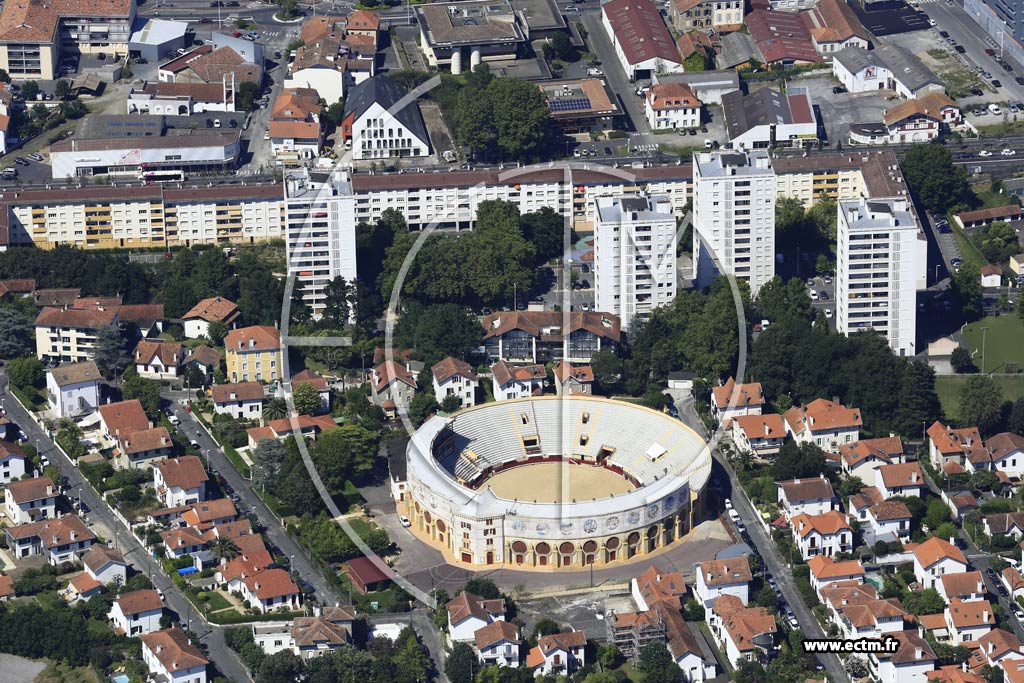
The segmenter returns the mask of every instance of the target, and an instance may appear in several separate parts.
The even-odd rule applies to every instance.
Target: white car
[[[408,518],[404,516],[399,516],[399,520],[402,526],[407,528],[411,527],[411,523],[409,519]]]
[[[168,416],[168,422],[174,426],[176,426],[180,425],[180,419],[175,415],[172,414]]]
[[[984,157],[989,157],[994,156],[992,152],[988,150],[981,150],[978,154],[979,156]]]
[[[817,290],[811,289],[809,293],[809,295],[812,301],[816,301],[820,298],[819,297]]]
[[[833,317],[833,313],[832,309],[825,309],[824,314],[825,312],[825,316],[827,319],[831,319]]]
[[[1001,151],[1001,155],[1007,157],[1016,155],[1016,151],[1008,148]]]
[[[733,507],[731,501],[731,499],[727,498],[725,500],[725,508],[730,511]]]
[[[989,104],[988,109],[991,114],[998,116],[1002,114],[1002,110],[998,105],[994,104]]]

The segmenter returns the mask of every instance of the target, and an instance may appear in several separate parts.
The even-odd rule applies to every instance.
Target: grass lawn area
[[[363,503],[364,499],[354,484],[350,481],[346,481],[346,485],[342,493],[350,509]]]
[[[991,136],[1000,137],[1024,133],[1024,121],[1020,121],[1012,122],[1009,121],[991,125],[977,127],[979,134],[983,137]]]
[[[1005,206],[1011,203],[1007,193],[991,192],[989,183],[978,184],[972,185],[970,189],[982,203],[981,208],[992,208]]]
[[[46,667],[35,679],[35,683],[100,683],[100,676],[90,667],[70,667],[66,664],[61,662],[48,662]]]
[[[246,479],[251,479],[251,469],[234,448],[228,445],[223,445],[222,449],[228,458],[241,475]]]
[[[951,221],[950,225],[953,231],[953,235],[962,256],[967,263],[973,263],[978,269],[987,264],[987,260],[977,247],[973,244],[965,233]]]
[[[364,537],[374,528],[371,524],[365,520],[357,518],[347,520],[352,527],[360,537]]]
[[[339,571],[338,576],[342,583],[342,587],[339,593],[344,594],[350,592],[357,610],[365,612],[390,612],[401,611],[396,608],[397,596],[394,587],[383,590],[366,594],[362,594],[352,586],[347,574]],[[375,609],[372,603],[378,603]]]
[[[967,376],[938,376],[935,383],[936,390],[946,418],[955,420],[958,416],[960,388],[967,380]],[[993,381],[1002,389],[1004,400],[1013,401],[1024,396],[1024,374],[1019,377],[992,377]]]
[[[198,595],[200,602],[205,602],[209,603],[210,611],[214,611],[229,608],[233,605],[219,592],[213,591],[208,592],[200,592]]]
[[[64,601],[56,591],[45,591],[34,596],[39,605],[45,609],[55,609],[66,604]]]
[[[1024,330],[1024,322],[1017,315],[1002,315],[997,317],[989,316],[969,325],[964,329],[968,349],[973,355],[975,365],[983,372],[1004,372],[1008,363],[1024,367],[1024,346],[1020,343]],[[983,335],[985,339],[985,367],[981,368]],[[981,328],[988,328],[984,335]],[[1012,368],[1008,371],[1013,372]]]

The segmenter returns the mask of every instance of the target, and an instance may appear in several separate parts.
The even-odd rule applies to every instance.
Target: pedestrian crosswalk
[[[282,35],[282,31],[263,31],[261,34],[262,37],[270,38],[273,37],[278,37]]]

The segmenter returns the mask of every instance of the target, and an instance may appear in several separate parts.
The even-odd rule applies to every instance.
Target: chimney
[[[918,647],[916,648],[915,649],[915,659],[919,661],[922,657],[923,653],[922,648]]]
[[[911,481],[915,483],[917,483],[919,479],[919,477],[918,473],[915,469],[911,474]]]
[[[982,619],[985,624],[989,621],[989,612],[988,610],[984,610],[982,615]]]
[[[54,535],[53,534],[52,539],[53,544],[57,544],[59,539],[60,538],[56,535]]]
[[[994,643],[991,639],[988,643],[988,650],[989,654],[993,653],[994,649]],[[965,664],[966,666],[966,661]]]
[[[70,534],[70,540],[74,541],[77,537],[77,533],[75,531],[71,531]]]

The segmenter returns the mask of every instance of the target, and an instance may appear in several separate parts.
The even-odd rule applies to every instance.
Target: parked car
[[[179,426],[181,422],[179,418],[175,415],[172,414],[168,416],[168,422],[174,426]]]
[[[961,54],[965,54],[966,50],[962,45],[955,45],[954,47],[955,51]]]
[[[1024,85],[1024,76],[1018,76],[1014,79],[1017,84]]]
[[[985,94],[984,93],[981,89],[975,88],[970,91],[970,95],[977,96],[982,96]],[[1021,79],[1024,80],[1024,78]]]
[[[997,79],[991,81],[991,85],[995,88],[1001,88],[1002,86],[1001,82]]]
[[[25,166],[29,166],[29,162],[25,159],[19,156],[14,159],[15,163],[19,165]]]
[[[41,154],[37,153],[32,153],[28,155],[28,158],[32,160],[37,162],[41,162],[43,161],[43,157]]]
[[[995,51],[994,50],[990,48],[986,48],[984,51],[986,55],[990,56],[991,57],[995,55]]]
[[[843,86],[834,86],[832,89],[833,94],[839,94],[846,93],[847,89]]]
[[[813,289],[811,289],[809,293],[809,295],[812,301],[816,301],[819,300],[819,295],[817,291]]]
[[[409,519],[408,518],[404,516],[399,516],[399,520],[402,526],[407,528],[411,527],[411,523]]]

